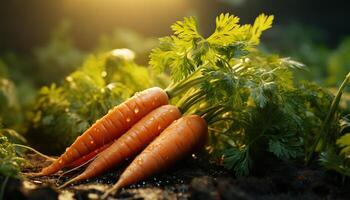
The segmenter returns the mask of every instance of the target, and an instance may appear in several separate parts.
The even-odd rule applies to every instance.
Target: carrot
[[[80,166],[93,158],[110,146],[112,145],[114,141],[111,142],[89,153],[76,160],[69,164],[64,167],[70,168],[74,168]]]
[[[168,98],[167,93],[160,88],[154,87],[155,88],[150,88],[134,95],[123,103],[115,107],[111,110],[105,116],[98,120],[87,130],[80,136],[75,141],[60,157],[49,166],[43,169],[38,175],[47,175],[55,173],[70,163],[109,142],[118,138],[130,128],[134,124],[151,111],[160,106],[168,103]]]
[[[206,121],[197,115],[192,115],[188,116],[185,116],[174,122],[168,127],[152,142],[135,158],[122,174],[116,184],[101,197],[105,199],[111,192],[119,190],[121,188],[142,180],[169,167],[177,161],[187,155],[197,147],[204,144],[206,140],[208,131]]]
[[[84,172],[61,186],[62,187],[77,181],[85,179],[94,177],[102,173],[115,166],[123,161],[127,158],[133,156],[142,150],[167,127],[175,120],[181,117],[181,114],[177,107],[172,105],[164,105],[154,110],[144,117],[138,122],[128,131],[117,140],[108,148],[99,154],[95,160],[90,164]]]

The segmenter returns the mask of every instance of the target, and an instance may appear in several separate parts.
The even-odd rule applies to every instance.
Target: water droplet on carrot
[[[94,144],[94,141],[92,140],[91,139],[90,144]]]
[[[161,128],[161,126],[159,124],[157,128],[159,131]]]
[[[136,107],[134,110],[134,112],[135,114],[139,113],[139,108]]]
[[[154,119],[154,117],[151,117],[150,120],[153,121]]]
[[[129,118],[127,118],[126,121],[129,122],[132,120]]]
[[[140,158],[138,159],[137,160],[138,165],[139,164],[143,164],[143,160],[144,159]]]
[[[60,158],[59,163],[60,164],[62,164],[62,160]]]

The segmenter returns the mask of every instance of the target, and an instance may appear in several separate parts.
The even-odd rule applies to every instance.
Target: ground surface
[[[261,165],[256,171],[256,176],[236,178],[231,174],[223,169],[191,157],[189,157],[173,168],[164,173],[145,181],[131,186],[114,195],[110,196],[109,199],[120,199],[124,200],[141,199],[201,199],[205,200],[220,199],[238,199],[242,200],[261,199],[350,199],[350,184],[333,174],[325,173],[321,171],[290,163],[284,163]],[[99,199],[105,190],[110,188],[127,163],[115,170],[97,178],[85,181],[61,190],[56,187],[70,178],[73,174],[61,176],[57,175],[45,177],[29,178],[23,181],[13,180],[9,180],[6,186],[5,199],[12,199],[48,200],[55,199],[66,200],[75,199],[79,200],[90,199]],[[29,167],[24,171],[29,172],[34,172],[39,170],[48,163],[35,156],[28,156],[35,167]]]

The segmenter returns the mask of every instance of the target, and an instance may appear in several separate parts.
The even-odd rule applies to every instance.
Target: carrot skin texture
[[[165,91],[157,87],[153,87],[136,94],[121,104],[115,107],[106,114],[105,116],[98,120],[80,136],[76,139],[72,145],[54,162],[49,166],[43,169],[40,173],[40,175],[47,175],[55,173],[64,167],[81,157],[108,143],[109,142],[118,138],[129,129],[129,128],[143,117],[156,108],[163,105],[168,104],[168,97]]]
[[[72,168],[73,168],[77,167],[83,164],[96,156],[107,148],[112,145],[113,141],[109,143],[89,153],[76,160],[69,164],[64,167],[71,169]]]
[[[109,193],[129,185],[145,179],[150,176],[166,169],[195,149],[199,144],[203,144],[207,140],[208,130],[206,121],[197,115],[191,115],[189,116],[185,116],[174,122],[168,127],[135,158],[122,174],[117,182],[112,189],[106,192],[102,197],[103,198],[107,197]]]
[[[133,156],[138,153],[143,149],[166,128],[175,120],[181,117],[181,114],[177,107],[172,105],[164,105],[154,110],[144,117],[123,135],[117,140],[108,148],[99,154],[95,160],[91,163],[83,173],[66,183],[63,187],[71,183],[81,180],[94,177],[104,172],[122,162],[127,158]]]

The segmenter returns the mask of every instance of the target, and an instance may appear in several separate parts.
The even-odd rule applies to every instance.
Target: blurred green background
[[[58,81],[79,65],[87,54],[94,53],[116,48],[129,48],[136,52],[136,61],[141,64],[147,64],[149,50],[157,44],[156,38],[170,34],[169,26],[174,22],[181,19],[185,16],[195,16],[199,19],[201,30],[205,36],[213,30],[215,17],[220,13],[227,12],[240,16],[244,24],[250,22],[260,13],[274,14],[276,19],[273,28],[263,37],[266,50],[290,56],[308,65],[310,71],[299,76],[329,86],[335,86],[349,68],[350,58],[349,51],[350,39],[347,38],[350,33],[350,27],[346,23],[346,19],[350,19],[350,13],[346,11],[350,4],[344,0],[329,1],[325,0],[314,1],[310,0],[219,0],[136,0],[125,1],[121,0],[26,0],[1,0],[0,13],[0,66],[7,66],[11,78],[16,82],[26,76],[31,76],[29,83],[39,86]]]

